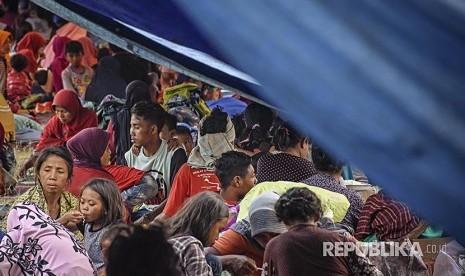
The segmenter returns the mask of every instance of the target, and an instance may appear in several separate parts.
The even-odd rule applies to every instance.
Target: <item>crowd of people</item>
[[[16,170],[18,179],[33,171],[34,185],[15,199],[1,225],[0,270],[11,275],[221,275],[225,271],[233,275],[382,275],[381,271],[365,256],[352,253],[345,256],[323,256],[323,242],[343,242],[355,244],[368,238],[389,241],[420,237],[430,226],[406,206],[383,193],[372,196],[365,202],[357,191],[346,187],[342,174],[345,163],[331,156],[307,134],[295,128],[292,121],[283,120],[286,114],[236,95],[227,97],[228,91],[192,79],[168,68],[149,63],[113,45],[104,43],[76,25],[56,19],[31,3],[21,0],[21,13],[12,20],[12,10],[5,9],[0,32],[0,89],[12,113],[34,113],[44,103],[49,103],[52,116],[46,123],[39,139],[28,159]],[[14,172],[3,169],[0,173],[0,193],[6,194],[3,174]],[[0,144],[7,142],[5,129],[0,122]]]

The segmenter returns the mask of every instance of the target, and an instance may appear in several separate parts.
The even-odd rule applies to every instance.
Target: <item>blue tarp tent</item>
[[[398,199],[406,202],[422,216],[444,227],[448,233],[465,243],[465,222],[459,214],[465,210],[465,186],[461,183],[465,178],[465,95],[465,4],[462,0],[429,1],[413,0],[370,1],[300,0],[255,1],[197,0],[129,1],[85,0],[58,1],[32,0],[40,5],[137,54],[180,71],[260,99],[286,111],[292,120],[332,153],[362,168],[377,183]],[[225,66],[222,62],[232,65],[239,70]],[[204,55],[192,49],[208,54]]]

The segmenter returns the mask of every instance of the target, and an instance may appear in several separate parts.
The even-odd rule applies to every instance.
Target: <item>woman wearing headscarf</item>
[[[96,53],[94,45],[92,41],[89,37],[85,36],[78,39],[78,40],[82,45],[84,50],[83,55],[82,64],[86,66],[91,67],[98,63],[96,56]]]
[[[53,77],[53,85],[56,91],[63,89],[63,85],[61,75],[62,71],[67,67],[69,63],[66,57],[66,50],[65,52],[66,44],[71,40],[67,37],[58,36],[54,38],[52,46],[55,56],[49,67],[52,73]]]
[[[118,98],[125,98],[126,83],[120,74],[120,64],[115,58],[111,57],[103,57],[99,62],[93,78],[86,90],[85,97],[85,101],[91,101],[96,103],[100,103],[107,95],[112,95]]]
[[[50,146],[63,145],[76,134],[83,129],[91,127],[97,127],[97,117],[94,111],[82,107],[79,97],[75,92],[68,90],[61,90],[55,95],[52,105],[55,114],[46,125],[39,141],[30,157],[22,166],[19,171],[20,176],[24,175],[27,170],[32,167],[40,151]]]
[[[0,270],[9,275],[76,275],[78,276],[97,275],[92,266],[92,262],[88,257],[85,250],[75,236],[69,232],[61,225],[50,218],[51,217],[33,203],[21,203],[13,207],[9,214],[7,232],[0,244]]]
[[[43,53],[43,49],[45,46],[47,42],[39,33],[35,32],[29,32],[19,41],[16,47],[16,50],[19,51],[24,49],[28,49],[32,51],[36,59],[39,59],[40,55],[44,54]]]
[[[50,147],[42,152],[35,164],[35,184],[31,188],[15,199],[12,208],[17,205],[23,202],[33,202],[53,219],[70,230],[75,231],[77,230],[76,224],[82,220],[83,216],[77,211],[79,202],[77,198],[65,191],[65,187],[69,184],[73,175],[73,160],[68,150],[63,147]],[[1,230],[7,229],[6,225],[7,217],[2,221]]]
[[[111,174],[106,171],[103,166],[108,165],[110,157],[110,151],[108,147],[108,143],[110,138],[110,134],[96,127],[93,127],[84,129],[70,139],[67,143],[67,147],[73,158],[74,165],[73,172],[74,176],[70,183],[67,187],[67,191],[76,196],[79,196],[80,188],[91,180],[97,178],[103,178],[115,182],[115,180]]]
[[[215,168],[214,163],[223,153],[234,150],[234,146],[235,132],[234,127],[228,115],[217,108],[213,110],[211,114],[205,117],[201,121],[200,136],[198,141],[198,145],[193,149],[186,164],[182,165],[175,177],[173,183],[166,205],[161,215],[161,219],[165,219],[174,215],[182,205],[186,199],[204,191],[220,192],[220,182],[215,173]]]
[[[137,103],[143,101],[151,101],[151,98],[148,85],[145,82],[138,80],[130,82],[126,88],[126,101],[122,109],[116,114],[111,117],[110,122],[108,126],[107,131],[112,134],[112,138],[110,140],[110,147],[116,158],[116,164],[121,165],[126,165],[126,161],[124,155],[131,147],[130,132],[131,108]]]

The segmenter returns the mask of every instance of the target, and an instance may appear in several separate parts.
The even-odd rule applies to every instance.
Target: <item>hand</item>
[[[79,223],[83,221],[84,217],[79,211],[73,210],[75,211],[70,211],[66,213],[61,217],[59,221],[62,225],[66,225],[69,223],[79,224]]]
[[[146,225],[152,222],[149,217],[150,215],[150,213],[148,213],[144,215],[138,219],[134,222],[134,225]]]
[[[21,178],[25,177],[26,173],[29,168],[33,167],[34,164],[37,158],[36,156],[31,155],[26,162],[24,162],[22,166],[19,169],[16,174],[17,179],[18,178]]]
[[[231,270],[230,272],[234,273],[236,275],[251,275],[257,271],[257,267],[255,261],[245,256],[241,255],[229,255],[228,257],[227,268]]]
[[[131,150],[134,155],[138,156],[140,152],[140,150],[141,148],[134,145],[132,145]]]

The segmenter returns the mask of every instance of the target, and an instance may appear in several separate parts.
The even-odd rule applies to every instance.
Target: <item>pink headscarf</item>
[[[7,233],[1,241],[0,248],[0,271],[6,272],[10,275],[45,275],[51,272],[55,275],[97,275],[96,271],[93,269],[91,260],[87,256],[86,251],[77,240],[75,236],[64,227],[53,220],[33,203],[20,203],[11,209],[8,217],[7,226]]]
[[[87,37],[82,37],[77,40],[82,44],[83,48],[83,55],[82,64],[86,66],[91,67],[97,64],[98,63],[97,59],[95,55],[95,50],[94,45],[91,39]]]

